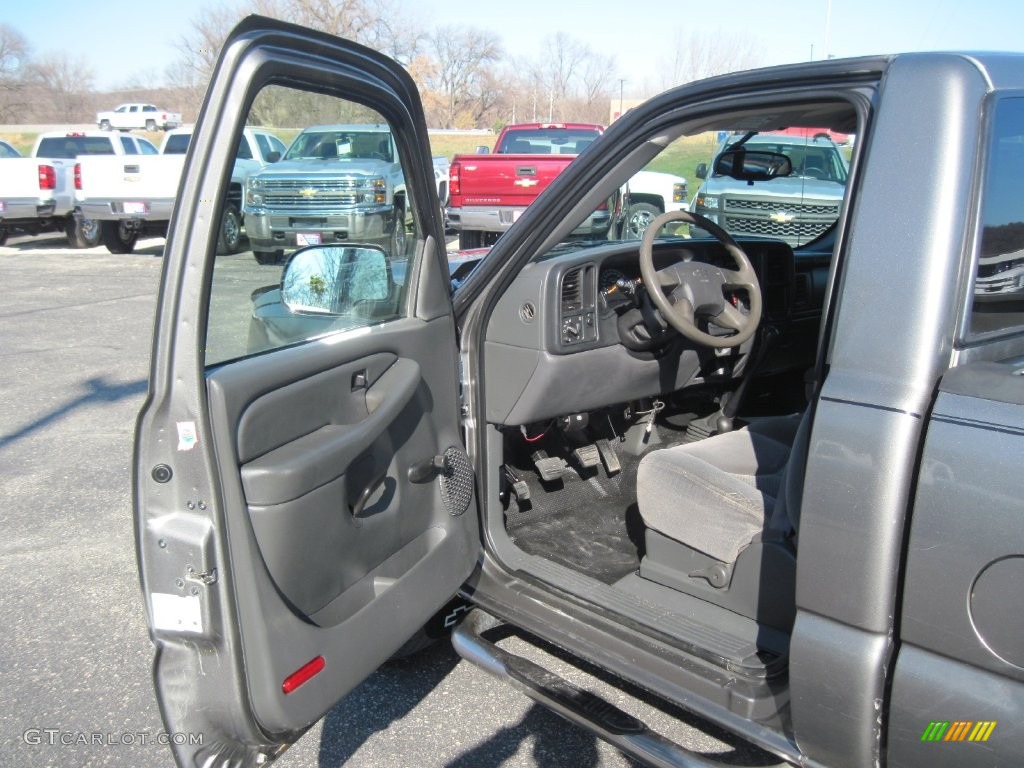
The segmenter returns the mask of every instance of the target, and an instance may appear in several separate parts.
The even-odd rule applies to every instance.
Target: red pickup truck
[[[530,123],[505,126],[498,136],[493,153],[454,156],[449,171],[449,200],[447,208],[448,222],[458,231],[460,248],[465,249],[490,245],[503,233],[566,166],[604,131],[604,125],[569,123]],[[598,210],[574,234],[602,237],[607,233],[611,220],[608,210]]]

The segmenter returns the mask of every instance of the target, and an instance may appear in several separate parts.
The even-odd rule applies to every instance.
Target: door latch
[[[217,572],[215,568],[203,573],[197,573],[190,564],[186,569],[185,581],[188,581],[205,585],[211,585],[217,581]]]

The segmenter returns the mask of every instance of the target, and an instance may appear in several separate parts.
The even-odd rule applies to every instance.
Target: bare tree
[[[13,27],[5,23],[0,23],[0,120],[7,121],[19,116],[25,106],[26,72],[29,60],[30,48],[24,36]]]
[[[178,58],[166,71],[167,81],[178,90],[181,111],[191,116],[197,115],[223,45],[230,31],[245,14],[245,6],[238,4],[206,5],[191,23],[191,30],[180,38],[175,46],[179,52]]]
[[[425,48],[427,60],[416,71],[422,79],[420,84],[429,94],[428,101],[434,108],[428,117],[436,125],[447,128],[466,127],[465,122],[473,126],[485,110],[481,108],[490,98],[487,88],[492,82],[488,76],[489,72],[502,56],[502,49],[496,33],[477,28],[456,26],[437,27],[427,38]]]
[[[89,97],[95,86],[95,72],[88,65],[85,57],[80,55],[73,57],[65,52],[60,53],[49,53],[31,64],[32,79],[45,95],[52,111],[52,119],[61,122],[91,122],[93,116],[88,113]]]
[[[525,115],[532,115],[534,119],[573,120],[591,122],[602,122],[607,114],[606,98],[611,86],[616,65],[614,57],[594,51],[587,45],[562,31],[545,41],[544,52],[540,58],[518,67],[529,74],[518,85],[517,103],[522,103],[525,108],[521,110]]]
[[[755,40],[742,34],[728,33],[720,30],[712,33],[691,32],[687,33],[677,29],[671,49],[675,52],[672,61],[661,61],[662,78],[661,87],[666,88],[703,78],[751,68],[762,62]]]

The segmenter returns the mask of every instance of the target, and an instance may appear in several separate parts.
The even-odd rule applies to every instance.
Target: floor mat
[[[530,487],[531,501],[518,506],[514,500],[506,514],[506,529],[513,542],[527,553],[547,558],[609,584],[638,569],[643,545],[643,530],[636,504],[636,470],[639,460],[635,457],[621,456],[622,471],[610,478],[601,466],[582,476],[570,468],[560,481],[544,484],[534,472],[525,470],[520,474]]]

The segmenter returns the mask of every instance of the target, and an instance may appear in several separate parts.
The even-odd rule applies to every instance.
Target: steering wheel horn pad
[[[669,324],[690,340],[714,348],[736,348],[751,338],[760,322],[762,311],[762,299],[758,279],[749,258],[729,234],[705,217],[685,211],[675,211],[662,214],[654,219],[646,229],[639,251],[640,272],[651,298]],[[702,262],[679,262],[658,270],[654,270],[653,247],[655,236],[665,225],[677,221],[693,224],[710,233],[723,244],[736,263],[737,270],[722,269]],[[750,304],[749,313],[744,314],[726,300],[724,291],[727,287],[746,291]],[[718,325],[737,331],[731,336],[716,336],[699,329],[696,316],[709,317]]]

